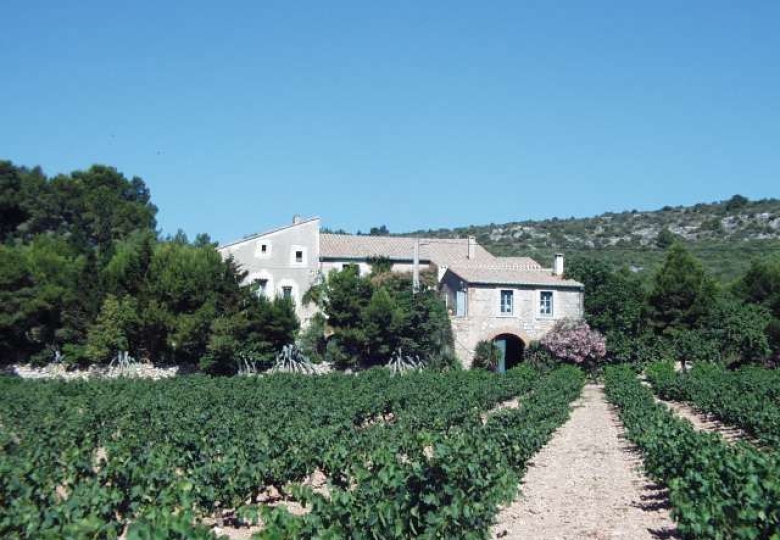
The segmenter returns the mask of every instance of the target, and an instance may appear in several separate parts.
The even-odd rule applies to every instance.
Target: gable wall
[[[296,312],[304,326],[316,311],[315,305],[303,306],[301,300],[316,278],[319,267],[319,220],[312,220],[297,225],[220,248],[220,253],[225,257],[232,255],[243,269],[249,271],[246,280],[249,284],[258,279],[268,279],[269,294],[281,295],[283,286],[292,286],[292,295],[296,305]],[[302,250],[304,254],[304,263],[295,262],[295,250]],[[263,255],[260,246],[265,243],[270,251]]]

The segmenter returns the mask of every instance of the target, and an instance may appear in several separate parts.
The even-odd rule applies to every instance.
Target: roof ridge
[[[262,232],[251,234],[238,240],[235,240],[218,246],[217,249],[221,249],[245,242],[251,240],[297,226],[309,223],[313,221],[322,219],[318,216],[313,216],[302,220],[298,222],[290,223],[286,225],[276,227]]]
[[[573,287],[582,288],[583,284],[581,282],[553,274],[552,269],[536,268],[525,268],[505,266],[462,264],[448,267],[448,270],[465,281],[472,283],[499,284],[508,284],[515,283],[528,285]]]
[[[360,234],[346,233],[322,232],[319,234],[342,238],[376,239],[418,240],[433,243],[464,243],[468,242],[469,238],[446,238],[424,237],[413,236],[391,235],[382,235]],[[477,245],[482,245],[477,243]]]

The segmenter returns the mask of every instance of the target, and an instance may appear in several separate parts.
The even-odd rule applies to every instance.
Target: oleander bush
[[[563,319],[556,324],[539,342],[551,355],[559,360],[582,366],[591,373],[595,372],[598,362],[605,357],[607,350],[605,339],[599,332],[591,329],[586,321]]]

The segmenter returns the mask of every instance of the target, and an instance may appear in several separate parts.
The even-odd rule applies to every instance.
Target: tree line
[[[125,350],[137,358],[163,363],[191,363],[210,373],[233,373],[244,359],[270,363],[283,345],[296,341],[313,360],[330,360],[339,367],[364,367],[384,363],[396,353],[418,356],[430,365],[442,367],[457,365],[452,352],[452,333],[445,307],[436,292],[434,275],[417,295],[412,293],[408,277],[392,273],[389,260],[372,260],[372,274],[362,277],[354,266],[332,273],[305,295],[304,301],[317,303],[321,309],[307,330],[301,333],[293,304],[282,298],[268,299],[244,282],[246,275],[231,259],[223,260],[206,233],[190,241],[183,232],[164,239],[156,229],[157,209],[142,178],[127,178],[115,169],[102,165],[49,178],[38,168],[25,168],[0,160],[0,363],[63,361],[70,364],[107,363]],[[615,362],[667,358],[721,361],[727,363],[758,361],[780,356],[780,258],[756,260],[735,282],[723,286],[677,241],[667,247],[664,261],[649,283],[627,269],[617,270],[602,259],[573,259],[566,274],[585,284],[585,313],[589,326],[607,337],[607,358]]]
[[[229,373],[235,370],[235,361],[241,354],[269,360],[282,345],[292,342],[299,328],[293,305],[283,299],[268,300],[243,283],[245,275],[232,260],[223,260],[208,236],[203,233],[190,242],[183,232],[164,239],[156,229],[157,208],[152,204],[149,189],[141,178],[128,178],[112,167],[97,165],[83,171],[47,177],[40,168],[19,167],[8,161],[0,161],[0,354],[0,363],[27,361],[46,363],[56,359],[72,364],[107,363],[120,352],[128,351],[137,358],[166,363],[193,363],[210,373]]]
[[[328,360],[340,368],[361,368],[386,363],[395,353],[418,357],[430,366],[445,367],[457,364],[452,351],[452,335],[446,310],[435,289],[435,277],[428,276],[426,288],[413,295],[410,277],[393,274],[389,260],[371,260],[372,275],[360,276],[356,266],[333,272],[306,294],[304,301],[318,303],[321,311],[302,334],[293,303],[281,297],[268,299],[252,284],[245,284],[246,273],[231,259],[223,260],[209,236],[201,233],[191,242],[183,232],[163,239],[156,229],[156,209],[144,180],[134,177],[129,179],[115,169],[102,165],[49,178],[38,168],[31,169],[0,160],[0,363],[31,362],[38,365],[60,360],[70,365],[105,364],[127,353],[136,359],[168,364],[194,364],[207,373],[230,374],[246,366],[269,367],[283,346],[297,341],[304,354],[314,361]],[[371,234],[387,234],[384,225]]]
[[[585,284],[585,315],[590,326],[607,336],[607,358],[614,362],[629,362],[659,360],[705,361],[736,365],[753,362],[777,361],[780,354],[780,259],[769,257],[752,261],[747,271],[730,284],[722,284],[706,271],[701,262],[679,242],[673,242],[666,251],[664,260],[648,284],[627,269],[616,270],[602,260],[587,258],[572,259],[566,275]]]

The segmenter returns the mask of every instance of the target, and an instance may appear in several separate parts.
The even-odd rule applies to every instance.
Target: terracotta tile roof
[[[449,271],[453,273],[468,283],[499,285],[528,285],[575,288],[583,288],[582,283],[570,279],[566,279],[553,275],[551,269],[526,270],[518,268],[489,265],[470,265],[458,265],[449,267]]]
[[[505,267],[529,270],[542,270],[542,266],[535,260],[529,257],[495,257],[493,267]]]
[[[323,233],[320,237],[320,254],[322,258],[341,259],[364,259],[372,257],[386,257],[392,260],[412,261],[413,255],[415,238],[411,237],[346,235]],[[479,262],[490,263],[496,259],[480,245],[475,245],[475,256],[472,260],[468,258],[468,239],[432,239],[420,238],[420,260],[425,261],[430,261],[440,266],[448,266],[462,262]]]

